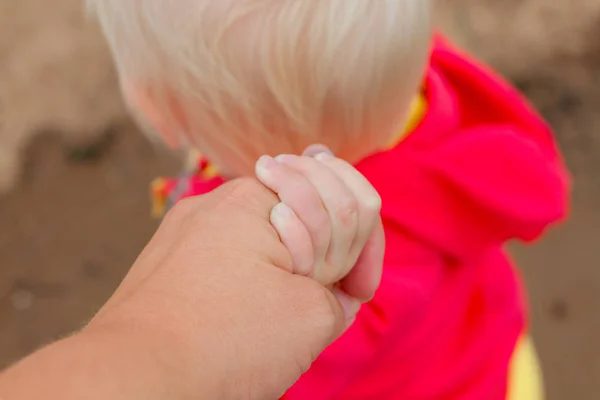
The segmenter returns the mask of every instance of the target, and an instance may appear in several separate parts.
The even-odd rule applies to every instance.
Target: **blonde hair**
[[[163,118],[173,123],[179,121],[174,141],[188,143],[204,151],[216,153],[221,162],[238,163],[239,170],[263,154],[299,151],[304,145],[316,142],[324,143],[352,162],[381,147],[400,126],[421,81],[430,41],[430,5],[428,0],[88,0],[89,6],[97,15],[112,50],[124,86],[143,87]]]

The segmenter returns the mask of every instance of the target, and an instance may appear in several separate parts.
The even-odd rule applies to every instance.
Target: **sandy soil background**
[[[0,368],[44,343],[80,327],[108,297],[156,226],[149,217],[148,182],[155,176],[176,171],[177,160],[146,142],[127,118],[122,106],[109,56],[95,26],[84,18],[80,0],[53,0],[51,7],[42,0],[1,0],[0,5],[0,193],[0,301]],[[600,103],[600,0],[573,0],[565,3],[548,0],[438,0],[438,22],[456,41],[496,67],[525,92],[554,126],[576,180],[572,220],[534,248],[515,247],[513,252],[522,265],[531,295],[533,327],[545,369],[550,400],[595,399],[600,392],[600,179],[600,143],[598,107]]]

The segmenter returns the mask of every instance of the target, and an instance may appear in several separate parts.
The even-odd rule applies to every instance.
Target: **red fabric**
[[[426,79],[427,114],[416,130],[394,149],[371,156],[357,166],[382,195],[387,246],[382,284],[373,301],[363,307],[350,330],[322,354],[311,368],[285,396],[285,400],[382,399],[434,399],[489,400],[505,398],[508,367],[517,339],[525,329],[526,309],[520,290],[519,279],[501,247],[510,239],[534,240],[551,224],[563,218],[567,208],[568,180],[550,130],[517,93],[488,70],[447,46],[439,37],[435,43]]]

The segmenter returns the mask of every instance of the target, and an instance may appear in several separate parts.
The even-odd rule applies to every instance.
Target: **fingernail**
[[[327,146],[319,144],[315,144],[317,145],[312,145],[307,148],[302,155],[306,156],[313,157],[321,153],[328,153],[332,155],[334,154],[331,151]]]
[[[293,210],[283,202],[281,202],[274,206],[272,211],[274,215],[278,217],[278,218],[287,219],[292,217],[293,215]]]
[[[334,295],[340,303],[344,312],[345,317],[347,322],[350,323],[354,320],[362,305],[360,301],[350,296],[338,288],[337,287],[332,290]]]
[[[330,160],[334,158],[333,154],[330,152],[323,152],[318,154],[314,157],[314,158],[319,161],[325,161]]]
[[[261,156],[257,162],[258,167],[259,166],[267,169],[271,167],[275,164],[274,160],[271,156],[265,155],[263,156]]]
[[[268,156],[264,156],[260,157],[256,164],[255,168],[255,172],[258,178],[262,180],[264,178],[268,175],[269,171],[275,164],[275,162],[272,157]]]
[[[270,222],[275,229],[278,233],[281,238],[289,229],[290,221],[292,221],[293,214],[293,210],[282,202],[280,202],[272,208],[270,215]]]

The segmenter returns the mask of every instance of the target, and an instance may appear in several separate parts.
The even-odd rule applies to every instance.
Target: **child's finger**
[[[357,263],[347,276],[342,280],[340,285],[343,291],[352,297],[360,300],[366,302],[372,299],[381,281],[385,247],[385,236],[381,219],[378,219],[377,223],[363,250],[358,259]]]
[[[351,296],[340,288],[336,286],[331,290],[333,294],[339,302],[342,307],[346,319],[345,324],[346,329],[351,326],[355,320],[357,314],[360,310],[362,304],[360,300]]]
[[[309,157],[313,157],[321,153],[327,153],[331,155],[333,155],[333,154],[330,149],[326,146],[321,144],[316,144],[310,146],[306,148],[302,155],[305,156]]]
[[[330,219],[318,193],[312,184],[299,172],[287,166],[275,162],[271,157],[265,156],[258,161],[256,167],[257,178],[266,186],[278,194],[280,200],[293,210],[298,219],[304,224],[311,238],[316,259],[324,258],[327,253],[330,244],[331,232]]]
[[[376,223],[380,220],[381,202],[381,198],[375,189],[370,183],[358,170],[348,163],[327,153],[321,153],[315,156],[315,159],[329,167],[344,183],[349,190],[353,193],[358,205],[358,228],[354,242],[349,253],[349,257],[354,260],[358,258],[371,234]]]
[[[349,262],[348,255],[354,242],[358,223],[358,207],[355,197],[345,184],[332,170],[313,158],[289,155],[276,156],[277,161],[299,171],[316,189],[329,215],[332,231],[331,241],[327,255],[327,264],[341,267],[342,270],[330,271],[336,273],[332,278],[334,282],[342,278],[354,264]]]
[[[272,209],[270,216],[270,222],[278,233],[281,241],[287,248],[292,257],[294,268],[293,273],[306,276],[311,276],[313,272],[313,268],[315,263],[313,247],[310,236],[305,226],[292,209],[282,202]]]

